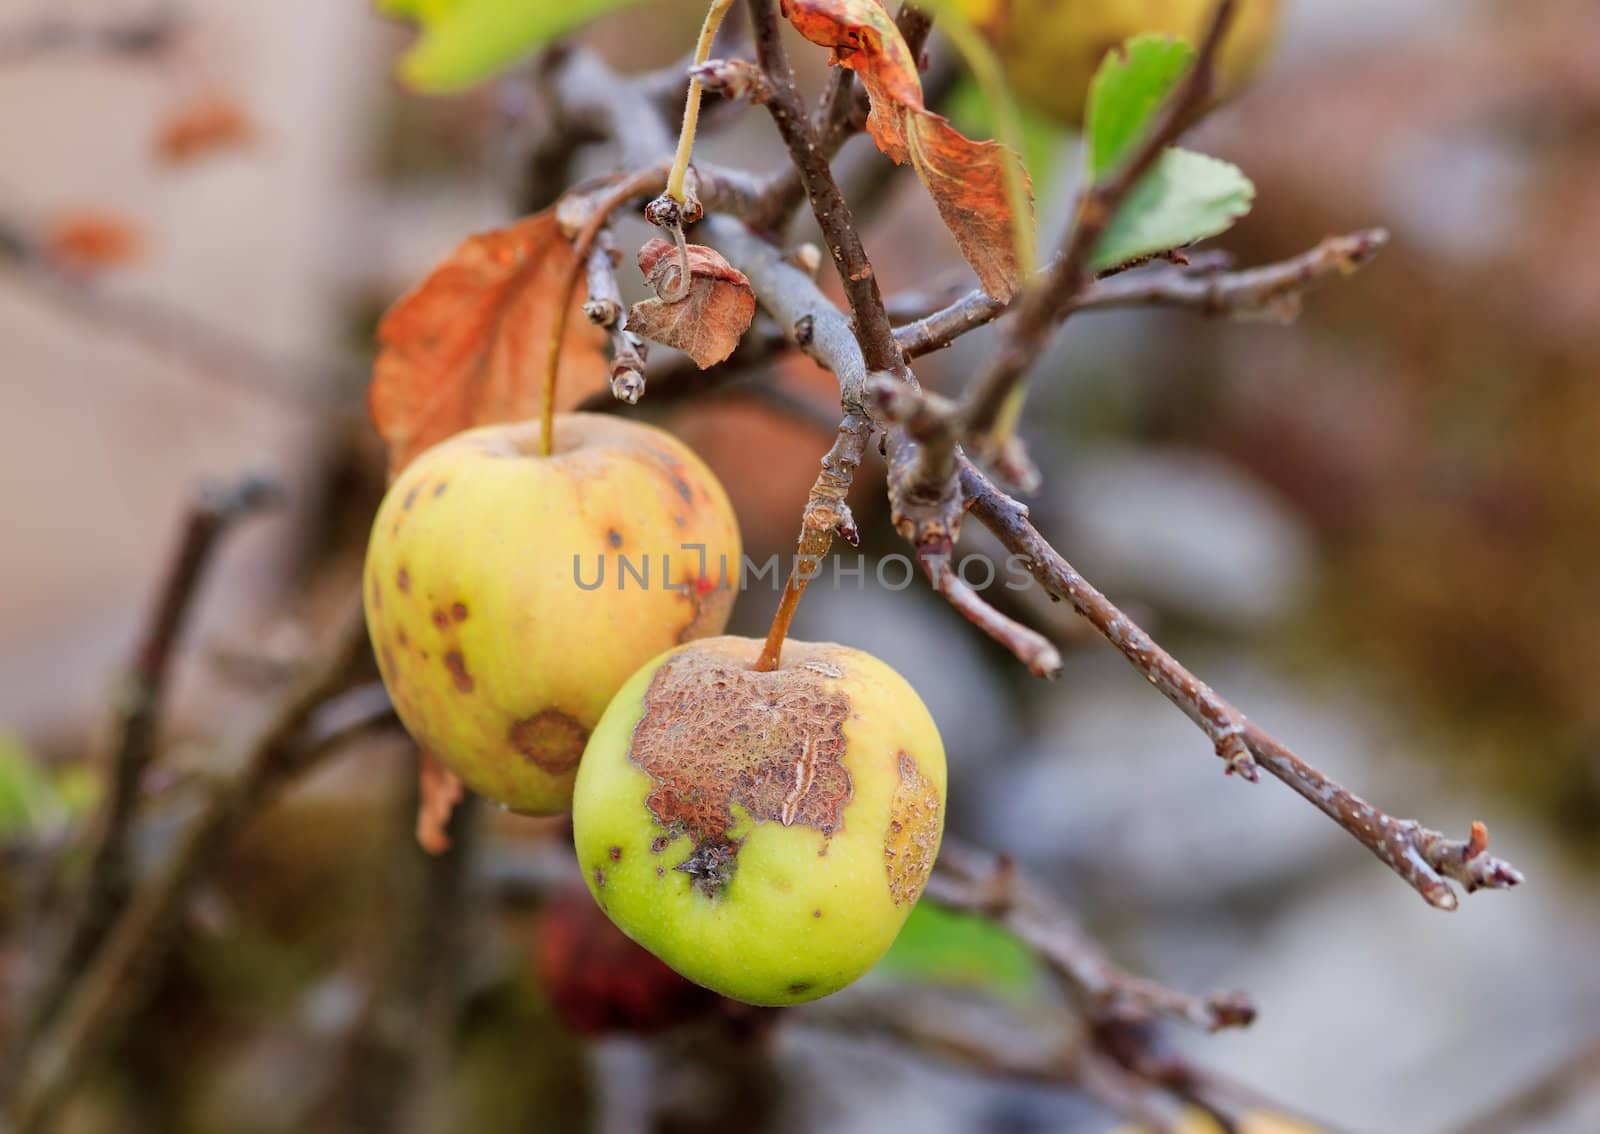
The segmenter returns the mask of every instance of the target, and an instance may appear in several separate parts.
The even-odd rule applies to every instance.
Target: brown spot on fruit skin
[[[412,508],[420,490],[420,486],[413,486],[407,493],[403,502],[403,510],[408,511]]]
[[[808,992],[813,986],[811,982],[801,981],[789,984],[786,990],[789,994],[798,996]]]
[[[396,585],[398,590],[403,594],[409,594],[410,590],[410,576],[407,568],[402,566],[399,569],[396,576]]]
[[[407,631],[402,628],[397,631],[397,643],[402,650],[407,650],[409,647],[409,637]]]
[[[606,875],[601,868],[597,867],[593,871],[593,877],[597,888],[604,888],[606,881]]]
[[[913,903],[920,894],[931,871],[938,849],[942,828],[942,801],[936,788],[921,772],[914,758],[902,751],[897,757],[899,778],[890,808],[890,820],[884,841],[884,859],[890,895],[897,906]]]
[[[374,611],[381,612],[383,608],[383,603],[382,592],[377,579],[375,575],[371,577],[369,585],[370,595],[370,600]]]
[[[588,740],[588,730],[573,718],[557,710],[551,709],[513,723],[508,734],[509,743],[521,755],[552,775],[563,775],[578,765]]]
[[[613,862],[620,862],[622,855],[622,850],[620,846],[613,845],[608,850],[608,855]]]
[[[463,656],[459,650],[450,650],[444,656],[443,661],[450,673],[454,684],[458,691],[465,693],[471,693],[475,687],[475,682],[466,668]]]
[[[645,711],[633,734],[628,758],[655,782],[645,802],[658,824],[671,834],[690,836],[695,848],[678,869],[689,874],[700,891],[712,898],[728,883],[735,868],[738,842],[731,837],[736,803],[755,821],[808,826],[828,837],[843,826],[845,807],[853,796],[852,780],[842,761],[847,745],[843,727],[851,712],[848,696],[826,688],[820,675],[802,667],[759,673],[720,657],[690,652],[667,660],[654,675],[645,696]]]
[[[432,619],[434,626],[442,631],[448,628],[449,624],[449,618],[442,609],[435,609],[432,613]]]
[[[658,854],[665,850],[671,841],[667,836],[659,836],[652,840],[650,848],[652,852]]]
[[[441,481],[433,489],[432,494],[435,499],[442,496],[448,487],[448,481]]]
[[[469,614],[468,607],[464,603],[457,601],[451,606],[451,616],[454,621],[458,623],[463,622],[468,618]]]
[[[654,869],[658,878],[665,878],[665,868],[659,865]]]
[[[813,918],[820,919],[823,915],[821,909],[814,909],[812,914]]]
[[[386,644],[380,647],[380,656],[384,673],[389,674],[393,674],[397,671],[392,654]]]
[[[623,543],[623,538],[620,532],[615,529],[608,529],[607,538],[610,546],[614,549],[620,549]]]

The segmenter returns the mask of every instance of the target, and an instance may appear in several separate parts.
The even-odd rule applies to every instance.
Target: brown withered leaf
[[[378,329],[379,351],[369,392],[369,408],[376,428],[389,446],[391,474],[427,447],[469,427],[532,417],[542,408],[544,360],[564,287],[576,261],[571,245],[560,233],[551,209],[501,229],[469,237],[385,315]],[[570,408],[607,385],[609,367],[604,352],[605,332],[581,315],[581,288],[572,296],[558,368],[558,409]]]
[[[972,141],[955,130],[945,118],[926,109],[916,61],[886,9],[876,0],[782,0],[782,14],[811,42],[833,49],[833,61],[858,73],[872,105],[866,126],[879,150],[898,164],[909,161],[935,202],[943,220],[987,293],[1003,301],[1011,299],[1020,285],[1022,272],[1017,254],[1011,210],[1006,191],[1005,148],[995,141]]]
[[[676,295],[683,287],[676,245],[656,237],[640,248],[638,263],[657,298],[636,303],[630,310],[626,324],[630,331],[687,353],[702,370],[728,358],[753,319],[756,304],[754,294],[745,276],[712,249],[698,245],[687,246],[690,279],[686,294],[673,301],[661,297]]]
[[[452,845],[447,830],[451,814],[464,795],[463,783],[428,751],[422,749],[419,754],[418,783],[420,797],[415,832],[418,843],[428,854],[437,855],[449,850]]]

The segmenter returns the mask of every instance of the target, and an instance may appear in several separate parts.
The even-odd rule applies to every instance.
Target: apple
[[[947,772],[941,739],[925,706],[901,676],[868,653],[835,644],[786,643],[781,667],[768,673],[753,669],[761,641],[719,636],[677,648],[648,663],[621,689],[593,733],[579,769],[572,806],[578,861],[597,903],[620,929],[682,975],[730,998],[762,1006],[800,1003],[833,993],[863,975],[888,950],[923,889],[941,843]]]
[[[1009,0],[979,5],[979,19],[996,48],[1009,83],[1018,94],[1066,125],[1082,125],[1089,84],[1105,55],[1131,37],[1143,33],[1173,35],[1197,44],[1215,8],[1214,0]],[[1274,38],[1280,0],[1241,0],[1217,62],[1225,94],[1239,87],[1264,59]]]
[[[569,808],[574,774],[589,735],[612,696],[641,664],[670,646],[723,630],[733,601],[742,549],[729,499],[711,472],[687,447],[658,429],[609,415],[570,414],[555,418],[553,453],[541,456],[538,421],[481,427],[457,435],[419,455],[393,482],[378,511],[366,555],[364,598],[373,649],[399,716],[414,738],[471,788],[519,813],[552,814]]]

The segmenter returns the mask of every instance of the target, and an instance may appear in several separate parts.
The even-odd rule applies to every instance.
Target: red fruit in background
[[[697,1020],[715,1017],[749,1023],[764,1012],[730,1001],[683,978],[621,933],[601,912],[581,884],[557,892],[541,910],[534,931],[534,963],[541,982],[557,1015],[573,1031],[587,1035],[623,1034],[650,1035]]]

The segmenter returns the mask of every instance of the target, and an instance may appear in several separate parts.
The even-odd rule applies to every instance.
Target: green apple
[[[1090,81],[1106,54],[1133,36],[1145,33],[1179,36],[1196,45],[1216,7],[1214,0],[964,0],[964,6],[994,42],[1008,81],[1021,96],[1066,125],[1082,124]],[[1273,41],[1280,0],[1242,0],[1221,50],[1218,65],[1225,94],[1239,87],[1263,61]]]
[[[538,421],[482,427],[458,435],[422,453],[395,479],[378,511],[366,555],[364,598],[373,647],[398,714],[415,739],[474,790],[524,814],[550,814],[568,809],[577,765],[594,724],[619,687],[644,662],[674,644],[722,631],[733,602],[741,553],[736,519],[721,484],[689,449],[659,429],[607,415],[573,414],[556,417],[552,455],[540,456]]]
[[[629,936],[683,975],[728,997],[757,1005],[796,1004],[832,993],[860,977],[887,951],[924,888],[942,838],[947,774],[942,743],[926,707],[901,676],[870,654],[835,644],[786,643],[780,669],[756,672],[761,641],[721,636],[682,646],[648,663],[624,685],[596,728],[581,763],[573,803],[574,843],[587,882],[600,907]]]

